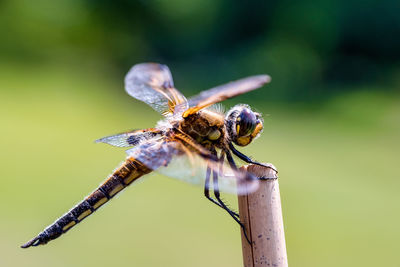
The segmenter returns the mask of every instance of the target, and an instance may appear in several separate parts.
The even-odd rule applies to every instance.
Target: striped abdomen
[[[110,177],[80,203],[73,208],[47,228],[32,240],[21,246],[23,248],[45,244],[49,241],[57,238],[62,234],[66,232],[89,215],[91,214],[104,204],[119,192],[141,176],[151,172],[151,170],[139,162],[132,158],[128,158]]]

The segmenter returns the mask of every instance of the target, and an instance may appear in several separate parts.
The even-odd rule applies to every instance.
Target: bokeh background
[[[153,126],[160,116],[144,104],[131,98],[124,91],[122,79],[131,66],[140,62],[154,61],[167,64],[173,73],[175,84],[185,95],[190,96],[210,87],[249,75],[269,73],[273,83],[261,89],[225,102],[226,107],[246,102],[265,115],[264,135],[243,151],[261,161],[274,163],[279,169],[288,256],[290,266],[399,266],[400,216],[399,172],[400,146],[400,2],[394,0],[300,1],[157,0],[139,1],[1,0],[0,5],[0,172],[0,266],[242,266],[239,228],[228,215],[205,199],[201,189],[158,175],[153,175],[127,190],[63,237],[42,247],[23,250],[19,247],[79,201],[99,184],[125,157],[124,150],[93,143],[94,139],[126,130]],[[237,206],[236,196],[225,196],[233,207]]]

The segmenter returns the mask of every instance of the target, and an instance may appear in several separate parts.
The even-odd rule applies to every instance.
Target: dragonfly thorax
[[[218,143],[222,140],[225,135],[224,118],[222,114],[207,110],[203,110],[184,119],[180,124],[180,130],[181,130],[190,136],[199,143],[202,144],[205,142]]]

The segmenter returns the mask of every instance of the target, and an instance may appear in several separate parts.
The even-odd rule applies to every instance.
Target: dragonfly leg
[[[226,155],[228,163],[229,163],[232,169],[237,170],[237,167],[231,154],[229,150],[225,150]],[[246,239],[250,245],[252,244],[247,234],[247,232],[243,224],[241,222],[239,223],[243,230],[243,233]]]
[[[213,171],[213,185],[214,193],[215,197],[222,208],[226,210],[231,217],[239,224],[243,231],[245,237],[247,241],[251,244],[251,242],[248,238],[246,229],[242,223],[239,218],[235,217],[234,212],[227,207],[225,203],[221,200],[220,195],[218,183],[218,175],[216,171]]]
[[[265,167],[270,168],[277,173],[278,171],[270,166],[258,162],[253,160],[249,157],[245,155],[236,149],[232,143],[230,143],[229,146],[230,149],[233,153],[235,155],[247,163],[253,164]]]
[[[207,169],[205,182],[204,193],[205,197],[213,203],[222,208],[225,209],[220,203],[211,197],[209,191],[210,185],[210,181],[211,169],[208,167]],[[231,211],[233,215],[234,215],[238,218],[239,218],[239,214],[233,211]]]

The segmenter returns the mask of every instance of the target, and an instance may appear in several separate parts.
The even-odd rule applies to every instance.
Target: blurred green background
[[[273,82],[266,87],[225,102],[226,107],[246,102],[265,115],[264,135],[243,151],[261,161],[274,163],[279,169],[288,256],[290,266],[399,266],[400,216],[399,172],[400,130],[400,1],[388,1],[253,1],[201,0],[98,1],[2,0],[0,4],[0,116],[1,120],[0,157],[0,266],[242,266],[239,228],[228,215],[204,199],[202,189],[157,175],[149,176],[144,182],[131,187],[67,234],[45,246],[24,250],[19,247],[79,201],[99,184],[126,157],[123,150],[93,143],[96,138],[130,129],[150,127],[161,117],[144,104],[128,96],[123,90],[123,77],[133,64],[152,61],[168,64],[178,87],[187,97],[213,86],[249,75],[269,73]],[[236,196],[225,196],[233,207],[237,206]]]

